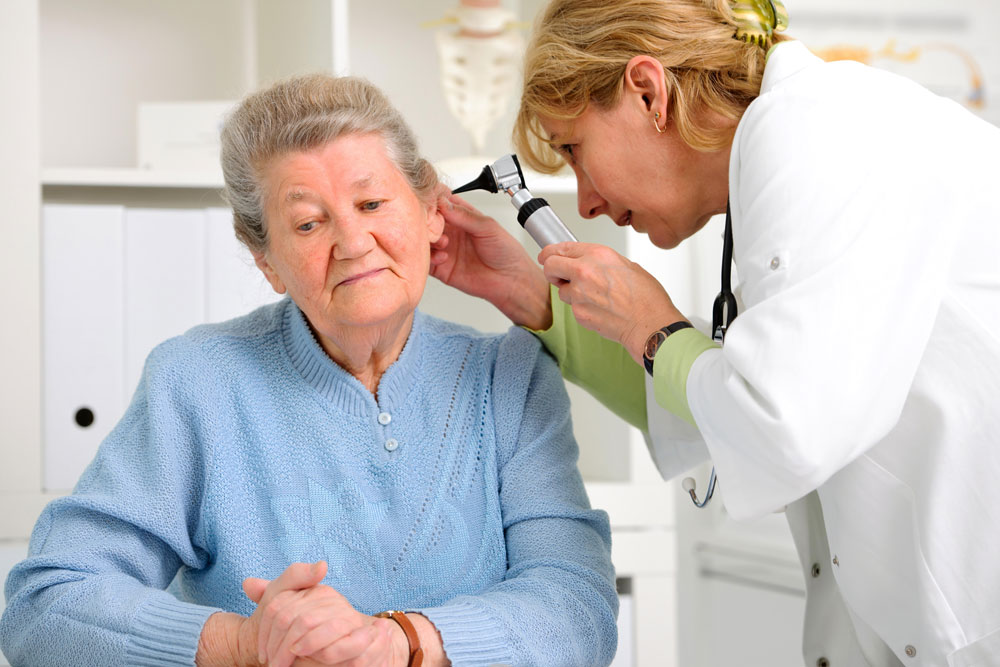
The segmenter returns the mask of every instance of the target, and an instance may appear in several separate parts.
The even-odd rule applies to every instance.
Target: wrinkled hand
[[[270,667],[309,667],[317,665],[350,665],[358,667],[373,665],[393,665],[399,647],[393,645],[393,622],[361,614],[337,591],[320,583],[327,573],[326,563],[294,563],[274,581],[252,578],[245,579],[243,586],[248,597],[259,605],[249,620],[255,626],[257,658]],[[407,655],[404,646],[401,654]]]
[[[439,209],[445,221],[444,235],[432,246],[431,263],[431,275],[448,285],[468,294],[488,300],[515,323],[535,329],[545,329],[551,325],[551,312],[548,296],[548,286],[542,273],[519,242],[495,220],[483,214],[459,197],[445,193],[439,200]]]
[[[560,300],[571,306],[576,319],[581,325],[623,345],[636,362],[641,365],[643,349],[647,337],[659,328],[686,318],[676,309],[667,293],[657,280],[640,266],[605,246],[585,243],[560,243],[547,246],[538,256],[538,261],[543,264],[545,279],[558,287]]]

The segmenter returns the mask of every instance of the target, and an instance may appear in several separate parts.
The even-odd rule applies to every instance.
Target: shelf
[[[186,188],[220,190],[224,187],[221,170],[205,171],[186,171],[150,170],[135,168],[43,168],[41,181],[43,186],[138,188]],[[573,194],[577,190],[574,177],[566,175],[545,175],[526,170],[525,179],[530,190],[536,194]],[[477,167],[473,172],[465,163],[458,169],[455,162],[449,161],[435,165],[449,184],[455,187],[474,178],[485,163],[476,162]]]
[[[179,188],[220,189],[224,186],[221,170],[211,171],[181,171],[147,170],[135,168],[44,168],[42,172],[42,186],[101,187]]]

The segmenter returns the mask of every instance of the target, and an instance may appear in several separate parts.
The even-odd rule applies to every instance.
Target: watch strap
[[[688,328],[693,328],[693,325],[687,321],[681,320],[661,328],[652,334],[650,338],[658,333],[663,332],[663,338],[652,355],[646,354],[644,349],[643,360],[645,369],[651,377],[653,374],[653,369],[655,354],[666,338],[677,331]]]
[[[408,643],[409,649],[409,659],[406,667],[420,667],[422,663],[423,653],[419,640],[418,634],[414,626],[403,611],[391,610],[376,613],[376,617],[390,619],[398,624],[403,631]]]

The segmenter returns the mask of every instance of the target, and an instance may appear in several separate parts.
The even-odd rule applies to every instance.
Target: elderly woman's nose
[[[577,175],[578,210],[581,217],[588,219],[594,218],[605,212],[608,203],[597,193],[589,179],[583,174],[578,172]]]
[[[367,225],[354,223],[350,224],[338,225],[334,240],[333,254],[336,259],[352,259],[362,256],[368,252],[375,246],[376,242],[371,230]]]

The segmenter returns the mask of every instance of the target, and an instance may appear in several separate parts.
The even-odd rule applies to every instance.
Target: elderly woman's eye
[[[382,205],[383,201],[381,200],[370,200],[372,201],[367,201],[362,204],[362,208],[367,211],[373,211],[378,209]]]
[[[309,231],[315,227],[317,223],[316,221],[311,221],[300,224],[297,228],[299,230],[305,232]]]

